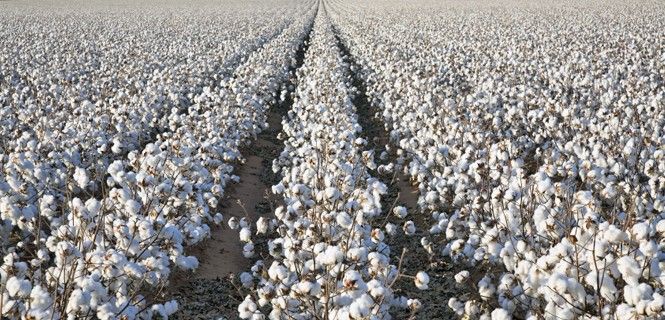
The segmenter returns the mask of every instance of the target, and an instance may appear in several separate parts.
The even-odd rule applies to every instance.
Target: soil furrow
[[[423,309],[415,315],[415,319],[452,319],[456,317],[447,305],[448,298],[459,295],[454,278],[456,272],[449,263],[435,261],[420,244],[420,239],[429,236],[428,230],[431,224],[429,217],[422,213],[418,205],[419,189],[411,183],[409,178],[399,167],[392,172],[381,173],[374,170],[370,173],[381,180],[388,188],[388,193],[382,197],[382,207],[388,222],[397,225],[399,232],[387,241],[391,249],[391,261],[397,264],[404,249],[408,250],[401,264],[403,267],[402,272],[408,275],[414,275],[419,271],[426,271],[431,279],[429,290],[423,291],[416,289],[412,279],[401,278],[394,287],[396,294],[419,299],[423,302]],[[345,60],[349,65],[353,86],[358,90],[352,101],[356,108],[359,123],[363,129],[363,133],[368,142],[369,148],[375,152],[377,165],[395,163],[397,157],[394,152],[395,148],[387,150],[386,146],[389,142],[389,135],[380,116],[380,110],[371,104],[366,93],[366,85],[360,73],[362,67],[357,63],[344,42],[340,37],[338,29],[333,24],[336,40]],[[416,233],[410,236],[405,235],[401,230],[402,223],[411,219],[417,227]],[[391,213],[394,206],[404,206],[410,214],[403,220],[398,218]],[[397,319],[409,319],[409,312],[405,310],[396,310],[393,315]],[[386,150],[388,155],[383,161],[379,160],[379,155]]]
[[[244,257],[242,253],[242,247],[236,231],[229,230],[227,225],[212,227],[212,237],[207,241],[190,249],[189,253],[198,257],[202,263],[192,279],[187,279],[188,275],[182,275],[174,281],[173,295],[179,302],[180,308],[174,319],[211,319],[216,318],[237,319],[237,306],[243,298],[238,294],[236,274],[250,269],[252,260]],[[313,26],[309,25],[308,33],[296,54],[296,62],[290,70],[290,77],[279,92],[285,91],[284,99],[269,109],[267,119],[269,126],[258,135],[257,140],[241,151],[246,160],[239,168],[236,174],[240,177],[239,183],[229,186],[224,198],[220,203],[227,218],[234,216],[238,218],[247,217],[253,224],[259,217],[272,214],[275,201],[272,197],[271,187],[280,181],[280,175],[272,172],[272,161],[278,157],[283,145],[277,137],[282,130],[281,122],[293,103],[296,80],[296,70],[302,66]]]

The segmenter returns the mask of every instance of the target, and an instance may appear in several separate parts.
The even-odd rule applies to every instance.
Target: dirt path
[[[199,257],[200,265],[196,273],[175,275],[170,290],[173,298],[178,300],[180,307],[178,312],[174,315],[173,319],[237,319],[237,306],[243,298],[239,293],[237,275],[249,269],[254,260],[243,257],[242,246],[237,231],[231,230],[225,225],[212,228],[212,237],[203,243],[187,249],[189,254]],[[291,95],[295,91],[296,75],[295,71],[302,65],[309,42],[309,34],[296,55],[296,64],[291,70],[291,78],[284,87],[287,92],[285,100],[269,109],[267,119],[269,127],[260,133],[255,141],[241,152],[246,158],[245,164],[240,165],[236,174],[241,178],[238,184],[228,185],[225,196],[220,203],[227,222],[230,217],[249,217],[253,224],[261,216],[271,215],[273,211],[272,204],[277,202],[271,191],[272,185],[278,183],[281,177],[272,172],[272,161],[277,158],[284,145],[277,137],[282,130],[281,121],[293,104]]]
[[[275,155],[275,150],[279,150],[279,144],[269,139],[281,131],[281,116],[275,111],[270,111],[268,121],[270,127],[259,135],[257,140],[242,153],[246,155],[246,161],[240,168],[236,174],[240,177],[240,182],[231,186],[228,190],[222,202],[222,210],[227,218],[233,217],[240,218],[247,216],[251,222],[255,222],[259,217],[269,213],[270,209],[265,205],[270,202],[267,198],[270,194],[271,182],[269,177],[265,177],[268,170]],[[192,253],[198,256],[201,263],[195,277],[210,279],[227,276],[231,273],[238,273],[248,270],[251,261],[243,256],[242,248],[237,231],[230,230],[227,225],[213,228],[211,238],[204,243],[204,247]]]

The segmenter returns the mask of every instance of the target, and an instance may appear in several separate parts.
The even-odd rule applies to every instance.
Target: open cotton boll
[[[413,311],[417,311],[421,309],[422,308],[422,304],[420,300],[418,299],[408,299],[407,302],[407,307]]]
[[[632,227],[631,232],[634,238],[638,240],[645,240],[649,236],[650,228],[649,224],[646,222],[639,222],[641,223],[637,223]]]
[[[344,256],[341,250],[336,246],[328,246],[324,251],[317,255],[317,261],[322,264],[328,266],[333,265],[338,262],[342,260]]]
[[[228,222],[228,225],[230,229],[235,230],[239,227],[238,219],[235,217],[231,217]]]
[[[243,287],[247,288],[251,288],[253,285],[254,278],[251,273],[246,272],[242,272],[240,275],[240,280]]]
[[[438,199],[438,195],[436,191],[429,191],[425,196],[425,201],[429,204],[436,204],[436,203]]]
[[[382,231],[382,230],[377,228],[372,230],[371,235],[372,242],[377,243],[379,243],[383,241],[385,237],[383,232]]]
[[[406,208],[402,206],[398,206],[393,209],[393,213],[398,217],[401,219],[405,218],[406,217],[408,213]]]
[[[454,277],[456,282],[461,284],[462,283],[467,280],[470,274],[469,272],[470,271],[465,270],[458,272]]]
[[[462,316],[465,313],[464,302],[460,301],[455,297],[453,297],[448,300],[448,307],[454,311],[458,316]]]
[[[125,202],[125,209],[129,215],[136,215],[140,212],[141,208],[141,204],[138,202],[134,200],[129,200]]]
[[[613,225],[609,225],[607,229],[604,231],[603,235],[604,239],[612,243],[616,243],[623,242],[628,240],[628,236],[627,233],[619,229],[615,226]]]
[[[218,225],[222,223],[224,218],[222,214],[220,213],[216,213],[213,218],[213,222]]]
[[[198,268],[199,264],[199,263],[198,259],[194,256],[183,256],[181,255],[176,258],[176,265],[186,270],[192,270]]]
[[[374,301],[366,294],[353,301],[349,307],[349,316],[353,319],[361,319],[366,318],[370,315],[371,309],[374,303]]]
[[[16,298],[22,297],[26,297],[31,294],[32,288],[30,281],[24,279],[22,280],[16,277],[10,277],[5,284],[5,287],[10,296]]]
[[[490,278],[486,276],[479,281],[478,286],[478,292],[483,300],[487,300],[491,298],[494,293],[496,292],[496,288],[495,287],[492,283]]]
[[[268,270],[268,275],[270,279],[277,281],[281,281],[287,278],[289,273],[287,268],[281,265],[276,261],[273,261],[273,262]]]
[[[391,236],[392,236],[396,235],[398,228],[397,226],[391,223],[386,223],[385,227],[386,233]]]
[[[48,291],[44,290],[41,285],[35,285],[32,289],[30,293],[30,302],[32,310],[41,311],[45,311],[51,305],[52,301]]]
[[[616,299],[617,288],[616,287],[613,278],[606,273],[602,271],[600,274],[595,271],[592,271],[586,275],[585,279],[586,283],[590,285],[597,290],[599,281],[600,279],[600,295],[605,299],[610,302],[614,302]]]
[[[628,284],[634,286],[638,284],[641,273],[641,268],[636,260],[631,256],[624,256],[617,259],[616,263],[617,267],[623,278]]]
[[[249,228],[251,223],[250,222],[249,218],[245,217],[242,217],[239,222],[239,226],[242,228]]]
[[[428,289],[428,285],[430,280],[428,275],[425,272],[421,271],[416,274],[414,281],[417,288],[421,290],[424,290]]]
[[[506,310],[501,308],[496,308],[498,309],[494,309],[491,313],[491,320],[511,320],[512,318],[511,314]]]
[[[178,307],[177,301],[173,300],[172,300],[162,304],[157,304],[152,306],[151,309],[153,313],[159,315],[161,318],[166,319],[177,311]]]
[[[405,222],[403,226],[403,230],[406,235],[410,236],[415,234],[416,229],[415,225],[412,220],[411,222],[410,220],[406,222]]]
[[[269,225],[269,220],[264,217],[260,217],[257,221],[256,223],[257,229],[257,234],[264,234],[268,232]]]
[[[254,244],[250,242],[248,243],[246,243],[243,247],[243,256],[246,258],[250,258],[254,256]]]
[[[250,228],[246,227],[244,227],[240,230],[239,235],[240,241],[247,243],[247,242],[251,242],[251,232]]]
[[[257,306],[252,300],[250,295],[247,295],[243,301],[243,302],[238,305],[238,316],[242,319],[251,319],[251,318],[257,311]]]
[[[347,212],[341,211],[336,214],[336,221],[341,227],[346,229],[350,228],[353,222],[352,218],[351,218]]]
[[[90,181],[90,180],[87,173],[85,169],[77,167],[78,168],[75,168],[74,176],[73,177],[77,184],[79,188],[85,189]]]
[[[66,309],[67,312],[74,314],[78,312],[87,312],[90,307],[90,299],[91,297],[89,292],[84,291],[80,289],[76,289],[72,291],[69,297]]]

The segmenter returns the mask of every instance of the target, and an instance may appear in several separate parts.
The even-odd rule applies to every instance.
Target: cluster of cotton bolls
[[[256,262],[251,271],[241,275],[242,284],[256,293],[247,296],[237,309],[242,319],[263,319],[267,316],[271,319],[389,319],[391,307],[418,308],[420,302],[394,295],[392,286],[401,273],[389,258],[390,249],[383,241],[384,236],[381,230],[372,228],[372,223],[381,213],[381,197],[386,191],[386,186],[368,173],[368,168],[375,168],[373,153],[363,150],[366,146],[351,98],[356,91],[350,83],[349,66],[343,61],[324,6],[320,6],[303,66],[298,71],[298,79],[294,104],[283,124],[285,148],[273,163],[273,170],[282,174],[282,180],[272,188],[274,193],[283,196],[284,204],[276,209],[273,221],[257,221],[258,233],[267,232],[269,257]],[[415,278],[416,285],[425,290],[429,279],[425,273],[419,273]]]
[[[48,17],[41,9],[20,7],[0,13],[0,20],[9,27],[0,31],[9,49],[0,53],[0,98],[2,118],[0,137],[0,252],[3,258],[0,268],[0,310],[5,318],[70,318],[131,319],[158,316],[166,318],[178,308],[175,300],[159,304],[148,292],[156,292],[167,283],[172,268],[195,269],[198,265],[197,258],[184,255],[184,247],[201,241],[209,235],[209,223],[222,221],[217,202],[227,183],[238,178],[232,175],[233,165],[242,159],[237,149],[265,126],[264,109],[273,101],[289,69],[315,8],[312,2],[285,2],[268,7],[214,9],[212,13],[178,8],[180,12],[152,9],[139,14],[110,9],[102,14],[69,8]],[[135,38],[122,39],[126,33]],[[68,52],[81,53],[71,57]]]
[[[353,1],[337,1],[332,7],[333,17],[352,54],[361,65],[369,96],[390,133],[390,147],[399,156],[396,162],[420,189],[419,208],[431,220],[430,237],[442,256],[468,269],[457,274],[456,280],[475,291],[450,299],[449,306],[461,316],[504,319],[512,317],[535,319],[665,318],[665,250],[665,147],[665,45],[663,36],[665,6],[637,1],[605,3],[585,2],[585,11],[570,3],[504,3],[489,6],[432,2],[425,0],[404,7],[391,0],[366,5]]]

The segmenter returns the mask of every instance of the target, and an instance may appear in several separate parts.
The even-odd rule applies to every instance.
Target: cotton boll
[[[317,260],[319,260],[321,264],[329,266],[334,265],[337,261],[341,261],[343,258],[343,254],[340,249],[336,246],[328,246],[325,250],[324,252],[320,253],[318,257],[317,256]]]
[[[604,239],[612,243],[616,243],[623,242],[628,240],[628,235],[624,232],[620,230],[613,225],[609,225],[608,230],[607,228],[603,234]]]
[[[624,299],[629,305],[636,306],[643,300],[649,299],[653,294],[653,290],[647,283],[642,283],[638,285],[633,285],[627,284],[629,285],[624,286],[623,291]],[[645,308],[647,307],[643,306]]]
[[[630,285],[637,286],[641,273],[641,269],[638,263],[633,257],[629,256],[624,256],[617,259],[617,266],[619,271],[622,275],[624,280]]]
[[[421,246],[422,246],[429,255],[433,255],[434,253],[433,244],[431,240],[425,237],[422,237],[420,241]]]
[[[464,315],[465,311],[464,304],[463,302],[458,300],[457,298],[453,297],[448,300],[448,307],[454,311],[458,316],[460,316]]]
[[[234,230],[238,229],[239,225],[238,220],[236,217],[231,217],[228,222],[228,225],[230,229]]]
[[[192,256],[178,256],[176,259],[176,264],[180,267],[186,270],[192,270],[198,268],[199,264],[198,260],[196,257]]]
[[[105,303],[97,308],[97,317],[101,320],[109,320],[114,319],[116,315],[118,312],[117,308],[114,304],[110,303]]]
[[[90,180],[87,173],[85,169],[76,167],[78,168],[75,169],[74,176],[73,176],[79,188],[85,189],[90,181]]]
[[[89,300],[90,302],[90,293],[83,291],[80,289],[74,289],[70,295],[67,303],[66,312],[70,313],[85,312],[89,309],[90,305]]]
[[[337,213],[336,217],[336,221],[341,227],[346,229],[350,228],[353,222],[352,218],[350,217],[348,213],[342,211],[342,212]]]
[[[598,286],[598,283],[600,283],[600,296],[610,302],[614,302],[616,299],[617,288],[616,287],[613,279],[609,275],[604,272],[598,273],[596,271],[592,271],[585,276],[585,282],[590,285],[597,290]]]
[[[408,308],[412,310],[413,311],[417,311],[421,309],[422,308],[422,304],[419,299],[408,299],[407,304]]]
[[[45,310],[52,304],[52,299],[47,291],[43,289],[41,285],[37,285],[32,288],[30,295],[30,303],[33,310]]]
[[[363,319],[369,316],[370,314],[371,309],[370,309],[372,305],[367,303],[362,299],[358,299],[351,303],[350,307],[349,308],[349,316],[353,319]]]
[[[213,218],[213,222],[218,225],[222,223],[224,218],[222,214],[220,213],[216,213]]]
[[[648,237],[649,233],[649,224],[645,222],[640,222],[642,223],[636,223],[633,227],[631,231],[634,238],[638,240],[644,240]]]
[[[381,229],[373,229],[371,233],[371,236],[372,242],[377,243],[379,243],[383,241],[385,237],[384,238],[384,234]]]
[[[472,317],[477,315],[480,311],[480,309],[478,303],[475,302],[477,301],[470,300],[472,301],[467,301],[464,305],[464,313]]]
[[[654,293],[653,296],[653,300],[651,300],[648,304],[646,308],[646,314],[649,316],[654,316],[659,314],[663,312],[665,305],[665,298],[661,295],[658,293]]]
[[[174,314],[178,309],[178,304],[176,300],[172,300],[167,302],[164,304],[164,309],[166,316],[169,316]]]
[[[238,316],[242,319],[249,319],[253,316],[256,311],[257,313],[257,306],[252,300],[250,295],[247,295],[243,301],[243,302],[239,304],[238,309]]]
[[[430,191],[426,194],[425,199],[425,201],[429,204],[436,204],[436,203],[438,199],[438,195],[436,191]]]
[[[239,224],[240,228],[249,228],[250,226],[250,222],[248,218],[246,217],[244,217],[240,219]]]
[[[32,288],[31,284],[29,280],[21,280],[16,277],[10,277],[7,281],[5,285],[7,291],[11,297],[17,298],[22,297],[26,297],[31,294]]]
[[[251,274],[247,272],[244,272],[240,274],[240,280],[244,288],[251,288],[253,285],[254,278]]]
[[[397,226],[391,223],[386,223],[385,228],[386,233],[390,236],[395,236],[397,232]]]
[[[478,286],[478,291],[480,295],[483,300],[487,300],[491,298],[491,296],[495,293],[496,289],[489,278],[486,276],[479,281]]]
[[[404,226],[403,224],[403,229],[404,233],[408,236],[414,235],[416,230],[414,222],[409,220],[410,221],[405,222]]]
[[[414,281],[417,288],[421,290],[425,290],[428,289],[429,279],[430,281],[429,277],[426,272],[421,271],[417,273]]]
[[[393,213],[398,217],[401,219],[405,218],[406,217],[408,213],[406,208],[402,206],[398,206],[393,209]]]
[[[282,182],[281,182],[276,185],[272,186],[272,188],[271,189],[274,194],[280,194],[284,193],[285,189],[285,188]]]
[[[247,242],[243,247],[243,256],[246,258],[250,258],[254,256],[254,244],[250,242]]]
[[[470,271],[465,270],[458,272],[454,277],[456,282],[461,284],[462,283],[467,280],[470,274],[469,272]]]
[[[288,270],[283,266],[281,266],[278,262],[274,261],[271,266],[268,270],[268,274],[269,278],[276,281],[280,281],[280,282],[288,277]]]
[[[240,231],[239,236],[240,234],[240,241],[245,242],[251,242],[252,240],[252,232],[249,228],[245,227],[243,227]]]
[[[121,153],[123,149],[123,145],[121,141],[117,138],[113,140],[113,146],[111,147],[111,151],[116,154],[117,154]]]
[[[269,224],[269,220],[263,217],[261,217],[257,220],[256,224],[257,228],[257,234],[264,234],[268,232]]]
[[[328,200],[333,201],[334,201],[340,198],[341,197],[341,193],[335,188],[333,187],[329,187],[325,189],[325,195]]]
[[[507,310],[500,308],[496,308],[498,309],[494,309],[491,314],[491,319],[494,320],[510,320],[513,318]]]
[[[125,209],[129,215],[136,215],[140,212],[141,208],[141,204],[138,202],[134,200],[127,200],[129,201],[125,202]]]

